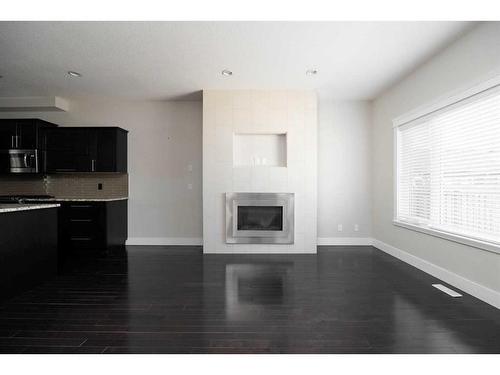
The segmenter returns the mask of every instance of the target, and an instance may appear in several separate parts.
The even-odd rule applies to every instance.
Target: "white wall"
[[[267,253],[271,252],[284,253],[316,253],[317,243],[317,100],[315,92],[298,90],[269,91],[251,90],[208,90],[203,92],[203,240],[205,253],[245,253],[254,252]],[[287,192],[295,194],[295,238],[293,244],[226,244],[225,239],[225,192]],[[233,166],[235,133],[261,133],[286,134],[287,166]]]
[[[71,107],[69,112],[35,113],[2,113],[2,117],[30,117],[41,118],[63,126],[119,126],[129,131],[128,145],[129,197],[129,243],[152,244],[184,244],[201,243],[202,231],[202,179],[202,102],[156,102],[124,101],[109,99],[70,98]],[[188,190],[188,184],[192,184],[192,190]],[[192,165],[192,171],[188,170],[188,165]]]
[[[371,165],[370,161],[371,135],[371,103],[366,101],[319,101],[318,158],[318,230],[319,244],[369,244],[371,235]],[[342,224],[342,231],[338,231],[338,224]],[[357,223],[358,231],[354,230]]]
[[[393,213],[393,138],[392,119],[442,96],[452,91],[467,87],[490,75],[492,71],[500,72],[500,23],[483,23],[450,46],[397,85],[389,90],[374,102],[373,113],[373,156],[372,160],[373,210],[373,235],[376,239],[406,252],[420,260],[413,259],[458,280],[467,279],[475,283],[474,288],[478,288],[488,295],[488,290],[500,291],[500,255],[398,227],[392,225]]]

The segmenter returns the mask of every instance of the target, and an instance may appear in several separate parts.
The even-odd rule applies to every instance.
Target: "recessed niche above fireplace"
[[[233,152],[233,166],[272,167],[287,167],[287,137],[285,133],[275,134],[234,133]]]
[[[226,193],[226,242],[235,244],[242,243],[269,244],[294,244],[294,193]]]

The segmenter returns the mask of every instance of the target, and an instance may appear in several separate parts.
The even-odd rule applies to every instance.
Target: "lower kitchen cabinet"
[[[111,250],[124,249],[125,242],[127,238],[127,200],[120,200],[116,201],[65,201],[57,202],[61,204],[59,222],[59,256],[61,261],[63,261],[72,255],[94,255],[98,253]]]
[[[9,298],[32,288],[57,275],[58,253],[58,212],[57,208],[39,209],[4,213],[0,213],[0,300]]]

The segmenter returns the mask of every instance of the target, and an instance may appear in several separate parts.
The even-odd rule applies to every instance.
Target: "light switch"
[[[193,167],[192,164],[189,164],[188,167],[188,171],[191,172],[193,171]]]
[[[188,190],[192,190],[193,186],[190,182],[187,186],[188,188]]]
[[[337,226],[339,232],[343,231],[343,225],[342,224],[338,224],[338,228]]]

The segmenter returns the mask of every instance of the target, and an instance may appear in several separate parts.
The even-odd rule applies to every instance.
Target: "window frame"
[[[478,94],[491,89],[500,87],[500,75],[497,71],[492,78],[484,79],[467,88],[463,88],[440,98],[394,119],[393,122],[393,225],[403,228],[426,234],[495,253],[500,254],[500,246],[497,242],[492,242],[454,233],[447,232],[414,222],[405,221],[398,219],[398,207],[399,201],[398,197],[399,175],[399,162],[400,128],[410,122],[436,115],[436,113],[444,111]]]

